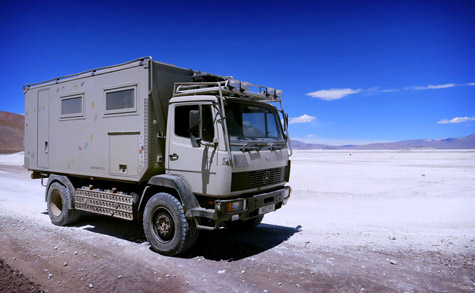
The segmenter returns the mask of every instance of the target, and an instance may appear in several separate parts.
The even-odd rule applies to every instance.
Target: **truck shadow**
[[[100,234],[107,235],[129,241],[136,243],[142,243],[147,241],[142,228],[139,224],[134,221],[129,221],[96,214],[91,214],[85,212],[81,214],[79,221],[71,225],[74,227],[81,228],[84,230]]]
[[[223,229],[211,232],[207,231],[201,231],[196,245],[192,249],[177,257],[188,259],[190,258],[201,257],[208,260],[219,261],[235,261],[256,255],[278,246],[289,239],[296,233],[300,231],[301,225],[294,228],[267,224],[261,224],[252,231],[244,232],[235,232]],[[72,226],[92,232],[107,235],[136,243],[142,243],[147,242],[141,226],[137,223],[105,216],[90,214],[85,214]]]
[[[256,255],[278,246],[289,239],[300,230],[300,226],[294,228],[267,224],[261,224],[251,231],[243,232],[235,232],[227,230],[220,230],[211,232],[207,231],[200,231],[200,235],[196,244],[193,248],[179,257],[186,258],[203,257],[204,259],[218,261],[227,261],[232,262]]]

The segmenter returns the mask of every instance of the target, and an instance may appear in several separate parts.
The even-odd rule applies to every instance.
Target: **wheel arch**
[[[148,181],[148,185],[143,192],[142,196],[141,196],[138,209],[141,216],[143,213],[143,211],[149,199],[155,194],[159,192],[166,192],[177,198],[184,207],[186,216],[190,219],[190,215],[187,211],[191,209],[200,207],[198,201],[192,191],[190,186],[184,178],[178,176],[170,175],[155,175]]]
[[[75,189],[73,185],[67,176],[66,176],[51,174],[49,177],[46,187],[45,194],[45,202],[47,202],[48,194],[51,185],[55,182],[57,182],[67,188],[71,200],[69,202],[68,209],[73,209],[75,205],[74,203],[75,201]]]

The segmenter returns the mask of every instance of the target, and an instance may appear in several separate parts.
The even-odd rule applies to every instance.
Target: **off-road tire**
[[[255,228],[260,224],[264,217],[264,215],[262,215],[246,220],[242,221],[242,220],[226,222],[226,228],[232,231],[241,232],[249,231],[254,229]]]
[[[198,230],[193,219],[188,220],[185,216],[184,208],[178,199],[167,193],[162,193],[156,194],[150,198],[145,207],[143,219],[143,226],[145,235],[151,246],[152,250],[164,255],[173,256],[180,254],[191,248],[196,243],[198,236]]]
[[[80,215],[78,210],[73,209],[69,209],[70,203],[72,199],[68,190],[66,187],[57,182],[53,182],[49,187],[47,197],[47,207],[48,213],[52,223],[59,226],[65,226],[73,223],[78,220]]]

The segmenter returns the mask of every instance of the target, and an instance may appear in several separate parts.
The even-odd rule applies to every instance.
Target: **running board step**
[[[75,200],[75,209],[110,216],[127,220],[133,220],[133,212],[134,198],[132,195],[116,191],[115,189],[109,190],[94,189],[90,186],[76,189]]]

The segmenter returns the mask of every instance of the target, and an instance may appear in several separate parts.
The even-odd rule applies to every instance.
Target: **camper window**
[[[60,118],[62,119],[67,118],[73,118],[84,117],[83,106],[83,95],[81,94],[82,95],[78,95],[63,97],[61,97],[61,114]]]
[[[106,114],[132,112],[136,111],[136,91],[135,87],[126,87],[128,88],[123,88],[110,90],[106,91]]]

